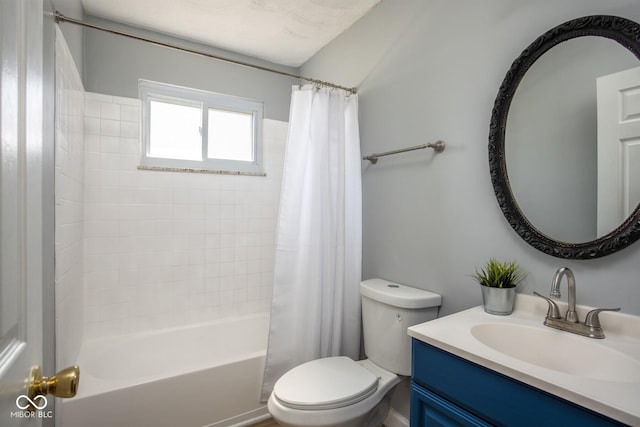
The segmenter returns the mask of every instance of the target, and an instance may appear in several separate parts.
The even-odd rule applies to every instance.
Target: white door
[[[627,218],[640,202],[640,67],[597,78],[598,142],[598,184],[597,203],[598,237],[611,232]]]
[[[43,4],[42,0],[0,0],[0,93],[1,97],[0,112],[0,383],[0,425],[8,427],[21,426],[38,426],[52,414],[53,405],[44,397],[34,399],[38,411],[32,412],[25,409],[27,404],[27,384],[32,366],[43,364],[43,238],[42,221],[43,83]]]

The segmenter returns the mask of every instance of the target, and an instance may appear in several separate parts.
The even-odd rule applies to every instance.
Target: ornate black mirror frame
[[[520,209],[511,190],[507,173],[505,154],[505,135],[508,113],[512,99],[523,77],[536,60],[551,48],[565,41],[582,36],[596,36],[612,39],[627,49],[640,60],[640,24],[620,17],[601,15],[594,15],[568,21],[548,31],[528,46],[512,64],[501,85],[493,107],[490,127],[488,151],[491,180],[498,203],[509,224],[525,242],[539,250],[555,257],[570,259],[591,259],[608,255],[628,246],[640,238],[640,204],[621,225],[606,235],[584,243],[569,243],[555,240],[543,234],[531,224]]]

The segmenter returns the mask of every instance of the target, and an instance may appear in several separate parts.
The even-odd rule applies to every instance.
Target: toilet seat
[[[315,360],[302,364],[285,373],[274,385],[273,394],[282,405],[296,409],[317,410],[338,408],[352,405],[365,399],[375,393],[378,387],[379,377],[348,357],[340,356]]]

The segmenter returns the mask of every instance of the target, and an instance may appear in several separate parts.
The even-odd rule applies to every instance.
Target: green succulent
[[[526,277],[526,273],[519,267],[515,261],[501,262],[492,257],[488,262],[485,268],[478,270],[476,267],[476,273],[470,276],[482,286],[501,288],[513,288]]]

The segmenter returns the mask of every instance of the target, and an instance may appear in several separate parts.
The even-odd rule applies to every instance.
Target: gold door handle
[[[31,371],[29,388],[28,393],[29,398],[33,400],[35,396],[52,394],[57,397],[66,398],[74,397],[76,395],[79,383],[79,368],[76,364],[60,371],[51,377],[43,377],[40,366],[35,366]],[[29,409],[35,411],[35,407]]]

